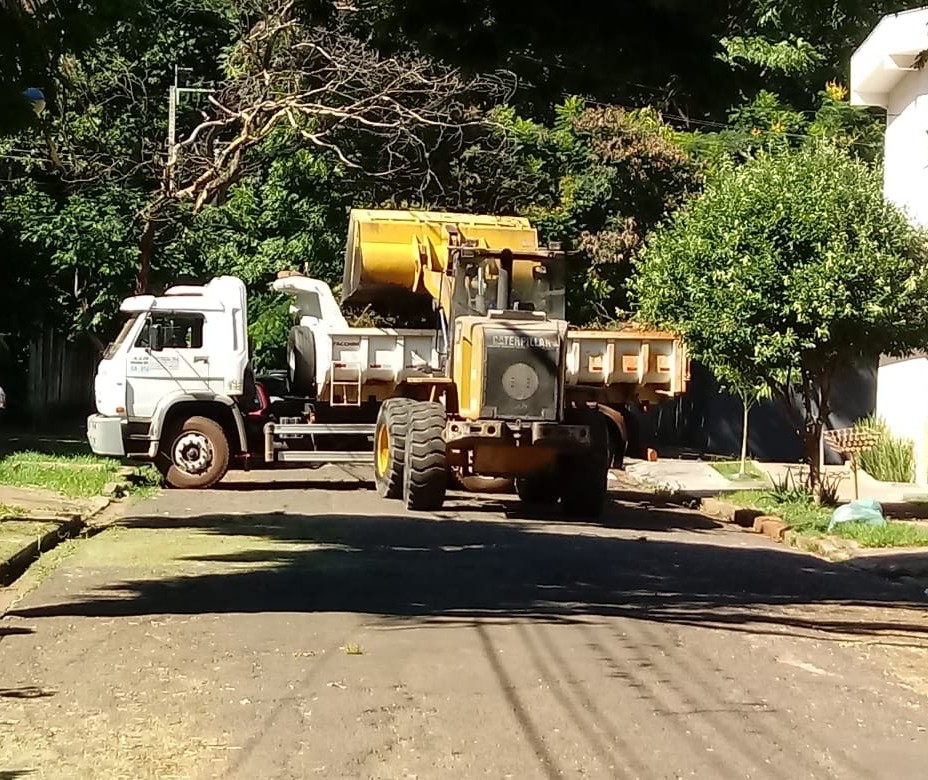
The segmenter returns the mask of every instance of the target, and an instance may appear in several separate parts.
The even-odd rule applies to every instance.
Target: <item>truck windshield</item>
[[[102,356],[103,360],[111,359],[118,351],[123,342],[125,341],[137,319],[137,315],[132,315],[127,318],[115,340],[108,345]]]
[[[564,280],[564,267],[560,264],[545,265],[528,261],[518,261],[514,266],[510,298],[512,308],[545,312],[550,319],[564,319],[566,315]],[[458,267],[455,294],[455,301],[459,312],[482,316],[490,310],[497,308],[498,271],[495,259],[488,259],[471,265]]]

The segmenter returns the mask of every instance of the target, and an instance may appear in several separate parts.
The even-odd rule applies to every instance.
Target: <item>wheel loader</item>
[[[250,364],[246,291],[243,282],[233,276],[126,299],[121,307],[126,322],[98,365],[95,387],[97,413],[88,418],[88,438],[95,453],[155,462],[173,488],[209,488],[230,469],[372,465],[377,489],[385,498],[402,499],[410,510],[435,510],[442,506],[449,486],[472,488],[505,479],[527,503],[560,505],[568,516],[596,516],[604,505],[609,464],[623,455],[631,433],[623,410],[681,394],[689,378],[683,345],[674,335],[628,327],[612,331],[571,330],[565,319],[566,254],[555,246],[540,247],[536,231],[526,219],[426,212],[356,210],[351,212],[340,307],[328,283],[296,273],[281,273],[271,288],[292,298],[286,377],[255,377]],[[350,326],[341,307],[346,304],[424,314],[431,327],[402,328]]]

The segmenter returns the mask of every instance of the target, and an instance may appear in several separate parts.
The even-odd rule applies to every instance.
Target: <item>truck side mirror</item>
[[[150,325],[149,338],[150,342],[149,347],[151,351],[162,351],[164,347],[164,338],[163,325],[159,323],[153,323]]]

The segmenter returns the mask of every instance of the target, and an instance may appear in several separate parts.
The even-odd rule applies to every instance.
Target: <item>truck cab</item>
[[[255,399],[244,397],[248,360],[246,295],[243,282],[235,277],[219,277],[202,286],[179,286],[168,289],[162,296],[137,296],[126,299],[120,307],[125,320],[117,336],[101,357],[95,380],[95,403],[97,412],[88,419],[88,439],[97,454],[158,460],[163,455],[162,438],[187,419],[201,417],[229,431],[232,451],[247,451],[243,412]],[[216,454],[210,452],[215,446],[206,436],[193,432],[184,437],[178,436],[175,467],[189,466],[191,482],[197,473],[206,473]]]

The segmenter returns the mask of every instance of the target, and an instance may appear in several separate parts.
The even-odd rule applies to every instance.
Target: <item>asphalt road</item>
[[[401,778],[925,777],[928,734],[925,596],[917,591],[821,562],[683,510],[652,506],[641,496],[622,494],[601,524],[567,523],[556,517],[526,517],[515,499],[457,497],[440,514],[409,514],[350,479],[334,482],[317,472],[311,481],[265,482],[258,476],[208,492],[169,492],[134,507],[120,526],[60,549],[29,576],[33,587],[0,622],[0,778],[78,777]]]

